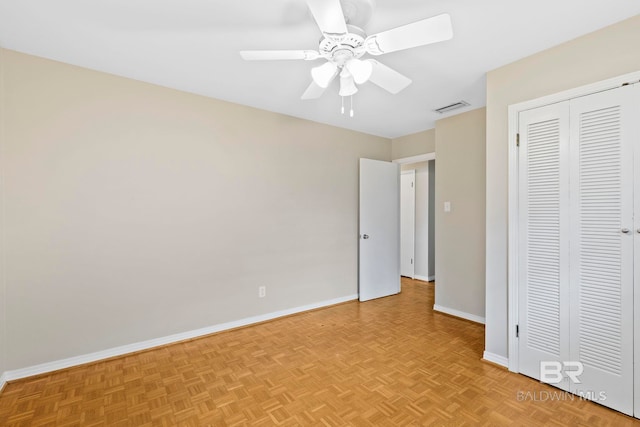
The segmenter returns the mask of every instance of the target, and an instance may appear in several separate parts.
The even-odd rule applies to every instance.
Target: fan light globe
[[[311,73],[313,80],[316,84],[322,88],[327,88],[335,76],[337,72],[337,66],[331,62],[327,62],[320,66],[312,68]]]
[[[362,84],[368,81],[371,76],[373,71],[373,67],[371,63],[367,61],[363,61],[359,59],[352,59],[346,63],[346,67],[350,73],[357,84]]]
[[[354,95],[358,90],[355,84],[353,75],[344,67],[340,75],[340,88],[339,95],[343,97]]]

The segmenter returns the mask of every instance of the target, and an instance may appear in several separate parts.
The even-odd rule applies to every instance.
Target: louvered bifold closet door
[[[570,360],[583,362],[584,368],[579,383],[571,383],[571,391],[627,414],[633,415],[633,187],[633,138],[629,130],[637,117],[633,117],[633,92],[630,86],[616,89],[572,100],[570,108],[571,132],[571,256],[571,337]]]
[[[519,152],[519,267],[519,369],[521,373],[540,380],[540,361],[568,361],[569,351],[568,254],[569,206],[568,201],[569,103],[565,102],[520,113],[519,118],[520,145]],[[568,390],[568,382],[565,378],[558,386]]]

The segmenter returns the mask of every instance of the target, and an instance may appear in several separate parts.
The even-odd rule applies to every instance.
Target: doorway
[[[416,212],[415,199],[415,181],[416,173],[415,169],[401,171],[400,188],[400,264],[400,275],[406,277],[413,279],[415,278],[415,266],[414,262],[415,254],[415,216]]]
[[[411,202],[402,203],[401,212],[401,248],[412,247],[413,251],[407,249],[401,252],[401,265],[409,265],[412,269],[401,269],[401,275],[428,282],[435,281],[435,155],[428,155],[427,159],[422,161],[402,163],[402,159],[395,161],[401,164],[401,176],[408,180],[401,187],[401,200],[410,199],[413,192],[415,198],[413,215],[402,213],[402,208],[411,209]],[[409,182],[413,182],[414,188],[410,186]],[[412,177],[414,181],[409,181]]]

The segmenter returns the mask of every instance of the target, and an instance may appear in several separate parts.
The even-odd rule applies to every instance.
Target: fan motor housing
[[[340,66],[349,59],[362,57],[365,52],[364,44],[366,37],[365,33],[361,28],[351,25],[347,25],[349,32],[338,39],[325,37],[320,41],[319,50],[320,54],[324,57]]]

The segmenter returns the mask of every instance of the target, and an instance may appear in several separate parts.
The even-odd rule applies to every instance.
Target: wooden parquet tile
[[[399,295],[363,303],[353,302],[88,365],[10,383],[0,396],[0,426],[381,426],[499,426],[503,425],[598,426],[627,426],[640,422],[599,405],[560,394],[561,399],[551,400],[548,395],[559,391],[528,378],[481,361],[484,338],[484,326],[433,312],[434,285],[403,278],[403,292]]]

